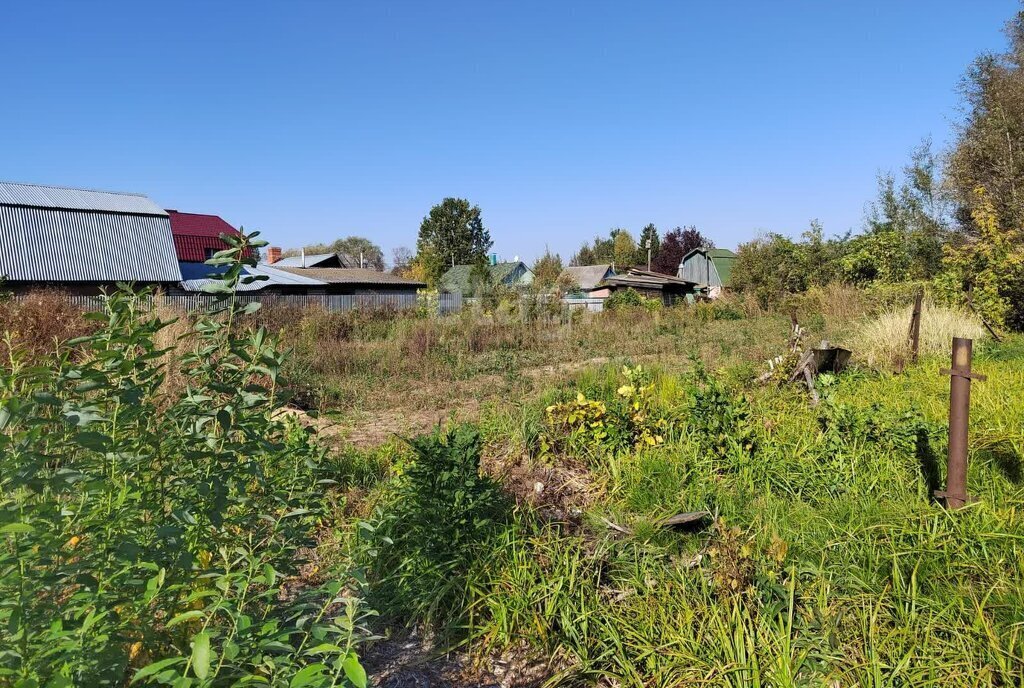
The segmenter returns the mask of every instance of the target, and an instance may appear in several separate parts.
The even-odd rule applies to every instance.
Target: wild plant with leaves
[[[213,290],[225,296],[212,313],[197,319],[194,348],[177,359],[188,385],[181,391],[167,385],[166,351],[157,346],[158,336],[170,323],[149,313],[150,293],[135,294],[123,287],[105,298],[97,332],[69,343],[48,366],[28,366],[15,348],[0,371],[0,684],[22,686],[176,685],[365,686],[366,678],[355,653],[366,612],[347,576],[321,585],[305,576],[327,506],[324,494],[331,482],[323,467],[323,452],[304,429],[282,419],[279,374],[284,358],[265,330],[236,331],[235,285],[253,279],[243,273],[253,248],[264,244],[248,237],[226,238],[230,245],[210,262],[227,267]]]

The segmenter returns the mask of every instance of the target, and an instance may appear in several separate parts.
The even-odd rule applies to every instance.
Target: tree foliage
[[[1024,329],[1024,230],[1000,227],[997,208],[984,189],[976,189],[971,224],[977,234],[969,240],[946,245],[944,261],[945,270],[935,282],[939,292],[954,303],[965,303],[979,314],[990,325],[1007,326],[1017,330]]]
[[[968,112],[950,157],[949,180],[960,208],[958,216],[963,226],[971,233],[979,233],[981,229],[973,224],[976,214],[973,210],[978,188],[984,188],[999,228],[1024,227],[1024,11],[1017,14],[1005,27],[1009,42],[1008,50],[1001,54],[984,54],[977,58],[962,83],[962,91]]]
[[[447,268],[453,265],[484,263],[493,243],[488,230],[484,227],[479,206],[471,205],[469,200],[449,197],[433,207],[421,223],[417,244],[418,260],[431,281],[435,283]]]
[[[685,227],[677,227],[666,234],[660,243],[659,249],[654,255],[652,263],[652,270],[667,275],[676,275],[683,256],[695,248],[701,247],[714,248],[713,242],[700,233],[693,225]]]
[[[282,257],[299,255],[303,249],[306,254],[317,254],[334,253],[346,255],[357,261],[362,257],[364,267],[371,270],[383,271],[385,267],[384,253],[380,247],[367,238],[353,235],[335,240],[329,243],[319,243],[307,245],[300,249],[288,249],[282,252]]]
[[[767,307],[778,304],[785,296],[806,290],[808,284],[806,263],[800,245],[788,237],[777,233],[771,233],[740,245],[730,279],[734,288],[753,294],[761,305]]]
[[[612,236],[613,249],[612,254],[613,261],[617,269],[625,269],[632,267],[640,262],[640,253],[638,245],[631,234],[626,229],[618,229],[613,231]]]
[[[410,272],[415,255],[413,251],[405,246],[401,246],[392,249],[392,273],[399,276],[407,276]]]
[[[654,223],[650,223],[641,230],[639,241],[639,246],[642,259],[645,259],[646,255],[650,255],[653,268],[653,259],[659,254],[661,240],[659,233]]]
[[[563,264],[560,255],[552,253],[546,249],[544,254],[536,260],[532,268],[534,275],[534,284],[538,289],[549,290],[555,287],[563,271]]]

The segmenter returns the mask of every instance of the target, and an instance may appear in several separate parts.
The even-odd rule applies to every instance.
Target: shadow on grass
[[[916,435],[916,455],[920,465],[922,477],[925,481],[929,498],[934,501],[936,499],[934,495],[935,491],[940,490],[942,486],[940,464],[939,458],[934,451],[929,440],[929,434],[926,428],[918,428]]]
[[[1008,481],[1015,485],[1020,485],[1024,480],[1024,459],[1011,441],[1003,440],[982,451],[981,456],[989,460],[1003,475]]]

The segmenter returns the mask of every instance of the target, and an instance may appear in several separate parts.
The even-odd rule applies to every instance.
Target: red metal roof
[[[239,231],[217,215],[186,213],[168,209],[168,213],[178,260],[186,262],[203,262],[216,252],[228,247],[220,238],[220,234],[239,235]]]

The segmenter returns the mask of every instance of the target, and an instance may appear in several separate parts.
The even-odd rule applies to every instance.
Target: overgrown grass
[[[906,361],[910,358],[908,338],[912,307],[886,312],[861,324],[858,328],[850,343],[858,358],[873,366],[894,367]],[[921,355],[950,356],[952,337],[963,337],[975,340],[977,350],[988,337],[988,333],[979,318],[970,312],[925,301],[923,305],[919,337],[919,351]]]
[[[454,622],[480,653],[499,653],[526,645],[551,659],[552,684],[603,683],[628,686],[1019,685],[1024,678],[1024,540],[1022,536],[1024,421],[1024,368],[1017,341],[979,357],[975,367],[990,378],[974,388],[969,486],[978,501],[958,513],[946,511],[930,495],[943,482],[948,379],[938,374],[943,359],[928,356],[901,376],[856,370],[822,382],[823,405],[812,409],[799,389],[743,387],[719,375],[692,378],[661,371],[652,392],[662,416],[673,419],[663,444],[633,448],[595,438],[586,450],[570,443],[552,453],[530,452],[545,405],[577,393],[612,406],[623,379],[615,366],[584,372],[570,390],[554,390],[538,401],[503,406],[481,420],[491,451],[508,462],[507,446],[524,447],[524,463],[549,470],[583,461],[601,496],[581,504],[581,518],[553,519],[526,498],[487,551],[476,551],[466,588],[472,592]],[[705,510],[712,514],[692,527],[674,530],[657,525],[667,515]]]
[[[308,614],[340,612],[331,595],[354,599],[357,587],[341,589],[355,561],[366,569],[365,588],[392,626],[421,625],[446,648],[460,646],[479,659],[524,651],[547,662],[550,685],[681,686],[1007,686],[1024,684],[1024,339],[985,345],[974,364],[989,379],[972,387],[970,491],[978,501],[949,513],[931,498],[943,482],[949,378],[937,372],[949,362],[937,348],[898,376],[869,366],[818,378],[822,404],[812,408],[800,387],[757,386],[751,381],[788,338],[789,316],[755,314],[738,301],[697,309],[630,310],[563,320],[468,312],[446,320],[385,313],[273,312],[260,316],[295,348],[288,361],[257,330],[240,339],[226,338],[230,326],[201,319],[165,327],[128,316],[52,369],[7,368],[0,402],[4,528],[0,661],[3,677],[121,681],[162,658],[172,662],[148,680],[206,685],[266,676],[285,686],[309,666],[341,682],[350,645],[313,657],[303,644],[320,634],[354,643],[361,637],[343,617],[326,630]],[[374,448],[343,447],[326,457],[305,433],[281,420],[275,380],[279,366],[297,377],[311,398],[336,410],[446,408],[472,397],[480,403],[477,423],[408,443],[392,436]],[[797,316],[813,335],[848,344],[874,309],[861,291],[831,290],[831,307],[803,304]],[[904,340],[909,314],[903,314],[872,341]],[[330,572],[335,588],[304,587],[314,564]],[[686,526],[665,527],[666,516],[697,513]],[[143,553],[125,560],[118,544],[141,543]],[[206,679],[194,671],[197,642],[200,662],[212,658]],[[87,477],[69,483],[68,465]]]

